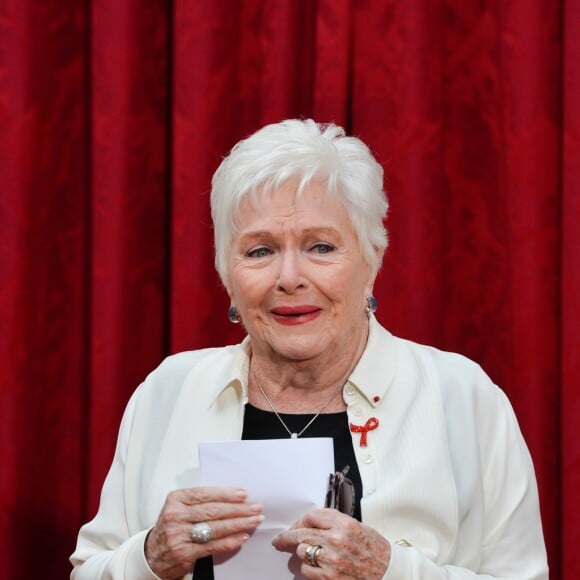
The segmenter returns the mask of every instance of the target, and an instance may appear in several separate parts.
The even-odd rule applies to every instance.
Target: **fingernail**
[[[258,524],[264,521],[265,517],[264,515],[256,515],[258,516],[253,516],[249,518],[250,523],[253,523]]]
[[[235,497],[238,499],[243,500],[247,498],[247,491],[243,489],[240,489],[235,491]]]

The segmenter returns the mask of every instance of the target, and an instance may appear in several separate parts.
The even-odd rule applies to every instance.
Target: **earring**
[[[368,305],[364,307],[364,311],[368,318],[370,318],[371,314],[373,314],[377,309],[378,308],[376,299],[371,295],[370,295],[366,297],[366,298]]]
[[[228,310],[228,318],[231,323],[236,324],[240,323],[241,322],[241,318],[235,306],[231,305]]]

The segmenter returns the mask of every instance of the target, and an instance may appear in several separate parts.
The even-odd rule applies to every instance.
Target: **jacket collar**
[[[367,400],[371,406],[376,407],[384,397],[395,376],[397,360],[397,342],[394,336],[379,323],[374,316],[370,316],[369,335],[366,346],[360,359],[349,378],[350,385],[358,390]],[[212,406],[225,390],[235,389],[242,401],[247,402],[248,378],[251,349],[250,337],[246,336],[242,342],[234,347],[229,347],[232,357],[223,382],[216,384],[214,393],[211,399]]]
[[[397,341],[394,336],[379,323],[374,316],[371,316],[367,344],[360,359],[350,376],[349,383],[359,391],[367,400],[371,406],[376,407],[385,396],[395,377],[397,361]]]

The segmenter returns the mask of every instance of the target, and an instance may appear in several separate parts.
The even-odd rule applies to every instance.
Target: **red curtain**
[[[580,415],[580,44],[580,0],[196,0],[93,0],[5,0],[0,5],[0,536],[4,578],[67,578],[78,526],[94,514],[124,405],[137,384],[168,352],[238,341],[240,332],[226,321],[227,298],[214,272],[208,197],[212,172],[233,143],[266,123],[297,116],[337,122],[368,143],[385,168],[391,205],[388,222],[391,244],[376,289],[380,320],[398,335],[466,354],[479,362],[512,399],[536,466],[552,579],[580,578],[580,442],[576,433]]]

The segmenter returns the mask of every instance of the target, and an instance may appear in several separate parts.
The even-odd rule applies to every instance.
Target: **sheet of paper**
[[[333,442],[331,438],[306,438],[277,440],[205,442],[199,446],[202,485],[217,485],[240,486],[248,490],[249,501],[263,504],[265,519],[242,548],[235,553],[222,557],[214,557],[214,580],[253,580],[265,578],[279,580],[304,578],[300,573],[301,560],[291,554],[277,551],[271,544],[272,538],[295,522],[300,516],[313,507],[323,507],[330,473],[334,473]]]

